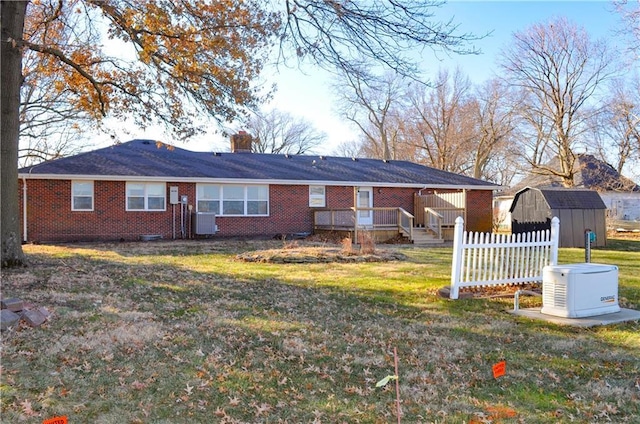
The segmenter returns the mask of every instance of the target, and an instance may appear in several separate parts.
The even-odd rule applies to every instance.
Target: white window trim
[[[314,185],[309,185],[309,207],[316,208],[322,208],[326,207],[326,186]],[[322,194],[312,194],[312,189],[317,189],[322,187]]]
[[[94,181],[80,180],[71,180],[71,210],[81,212],[90,212],[94,211],[95,203],[95,185]],[[77,183],[91,183],[91,209],[81,209],[75,208],[74,203],[75,205],[74,198],[77,197],[87,197],[85,196],[76,196],[74,192],[74,185]]]
[[[199,190],[196,186],[196,210],[201,200],[206,201],[219,201],[219,210],[215,212],[217,216],[224,217],[266,217],[270,216],[270,198],[269,185],[261,184],[248,184],[244,185],[238,184],[208,184],[205,183],[197,185],[213,185],[218,186],[219,199],[201,199],[199,196]],[[224,204],[224,187],[226,186],[243,187],[243,199],[226,199],[229,201],[243,201],[243,214],[223,214]],[[267,210],[266,214],[248,214],[248,201],[266,201],[267,206]],[[266,200],[248,199],[248,187],[262,187],[266,189],[267,195]]]
[[[166,211],[167,200],[166,187],[166,183],[156,182],[139,182],[126,182],[125,193],[125,210],[133,212],[162,212]],[[131,209],[128,207],[129,191],[129,184],[140,184],[144,185],[144,209]],[[160,183],[163,187],[163,209],[149,209],[148,204],[149,195],[148,194],[148,186],[151,185],[160,185]]]

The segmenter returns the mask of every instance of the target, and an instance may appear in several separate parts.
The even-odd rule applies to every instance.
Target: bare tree
[[[407,139],[412,139],[418,149],[417,161],[436,168],[452,172],[469,173],[473,163],[472,157],[473,153],[471,143],[475,136],[473,124],[468,118],[471,113],[471,105],[469,97],[471,88],[471,84],[468,78],[458,69],[451,75],[448,70],[441,69],[438,74],[433,87],[428,87],[423,84],[413,84],[408,95],[410,103],[409,114],[414,117],[407,125]]]
[[[622,25],[618,33],[628,40],[628,48],[634,60],[638,60],[640,56],[640,5],[637,1],[634,6],[629,0],[614,0],[613,3],[615,11],[619,14],[622,20]]]
[[[467,33],[458,34],[458,27],[451,20],[443,22],[434,19],[436,10],[446,3],[442,0],[414,0],[410,1],[380,0],[329,1],[324,0],[284,0],[285,7],[280,52],[281,56],[285,61],[293,51],[298,59],[310,58],[313,62],[328,69],[355,76],[362,80],[372,78],[371,67],[375,65],[403,76],[415,77],[417,73],[415,53],[427,47],[435,50],[465,54],[478,52],[469,44],[479,38]]]
[[[516,158],[514,151],[517,147],[514,137],[517,118],[512,103],[507,101],[514,96],[508,86],[497,79],[492,79],[487,81],[476,90],[472,102],[472,108],[474,115],[465,118],[474,120],[476,125],[475,136],[470,143],[475,146],[473,150],[474,156],[472,176],[493,181],[502,184],[507,184],[512,181],[517,172],[513,162],[511,166],[504,166]]]
[[[586,31],[564,19],[558,19],[547,24],[536,24],[524,31],[514,34],[513,43],[503,54],[502,67],[506,73],[505,78],[525,92],[521,105],[526,114],[525,118],[534,128],[535,142],[530,144],[527,160],[537,173],[555,175],[561,178],[565,186],[572,186],[574,177],[575,149],[583,132],[587,129],[586,121],[589,117],[587,103],[606,80],[615,72],[613,56],[603,42],[592,42]],[[550,153],[559,158],[560,169],[553,169],[540,163],[539,157]]]
[[[373,80],[362,78],[360,73],[344,74],[340,80],[336,83],[334,89],[338,96],[341,107],[340,111],[343,117],[357,126],[362,133],[363,139],[360,145],[360,151],[364,156],[386,160],[395,159],[401,159],[401,149],[398,142],[399,130],[398,112],[400,108],[399,102],[403,97],[403,88],[404,80],[399,74],[387,73],[384,78]]]
[[[637,76],[628,83],[620,79],[610,84],[610,92],[606,101],[599,114],[594,117],[592,129],[599,157],[607,163],[611,163],[618,173],[622,174],[626,164],[639,162],[640,157],[640,81]]]
[[[332,153],[333,155],[341,157],[366,157],[362,150],[362,142],[357,140],[351,140],[349,141],[345,141],[341,143],[336,147]]]
[[[327,138],[326,134],[315,128],[313,124],[303,118],[294,116],[287,112],[274,109],[266,112],[258,112],[250,116],[245,122],[245,127],[248,132],[253,135],[253,143],[252,148],[255,153],[291,154],[300,154],[309,153],[322,144]]]
[[[82,135],[93,127],[93,121],[85,112],[77,110],[74,106],[74,102],[78,100],[72,89],[56,90],[51,90],[52,86],[57,83],[57,78],[50,72],[42,72],[42,69],[52,65],[46,56],[40,55],[28,50],[24,53],[23,64],[23,82],[21,88],[21,98],[19,115],[20,125],[20,140],[18,154],[19,166],[27,166],[79,152],[86,140],[81,140]]]

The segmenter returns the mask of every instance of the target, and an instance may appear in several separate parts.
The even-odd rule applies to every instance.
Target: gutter
[[[317,185],[350,187],[357,186],[385,187],[396,188],[407,188],[416,189],[422,187],[423,190],[428,188],[433,189],[449,189],[460,190],[464,189],[473,190],[500,190],[501,186],[490,183],[486,185],[474,185],[464,184],[460,185],[450,184],[432,184],[425,186],[424,183],[390,183],[386,182],[358,181],[314,180],[293,180],[277,179],[221,178],[197,177],[163,176],[135,176],[113,175],[57,174],[19,174],[22,178],[26,177],[32,179],[77,180],[110,181],[131,181],[154,182],[169,182],[178,181],[186,183],[236,184],[288,185]]]

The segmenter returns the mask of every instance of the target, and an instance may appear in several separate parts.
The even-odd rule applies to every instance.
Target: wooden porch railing
[[[411,238],[413,238],[414,216],[402,208],[386,207],[376,207],[374,208],[358,208],[357,212],[370,211],[372,215],[372,225],[358,227],[363,228],[363,227],[376,229],[387,228],[397,228],[399,232],[404,234]],[[356,230],[356,208],[345,208],[343,209],[323,209],[314,211],[314,228],[319,229],[338,230],[343,229],[352,230]]]
[[[445,207],[433,207],[432,210],[436,212],[442,216],[442,226],[450,227],[454,227],[457,217],[465,217],[465,208]]]
[[[413,240],[414,216],[402,208],[397,208],[397,213],[398,227],[400,232],[408,236],[410,240]]]
[[[353,208],[349,209],[314,210],[314,228],[327,229],[332,230],[346,228],[353,228],[355,224],[355,210]]]
[[[425,218],[425,226],[436,234],[438,238],[442,238],[442,228],[444,217],[434,209],[427,207],[424,208]]]

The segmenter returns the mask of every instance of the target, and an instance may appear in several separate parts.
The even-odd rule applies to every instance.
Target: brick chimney
[[[249,153],[252,151],[252,136],[244,131],[239,131],[238,134],[233,134],[231,137],[231,152],[236,153],[242,152]]]

